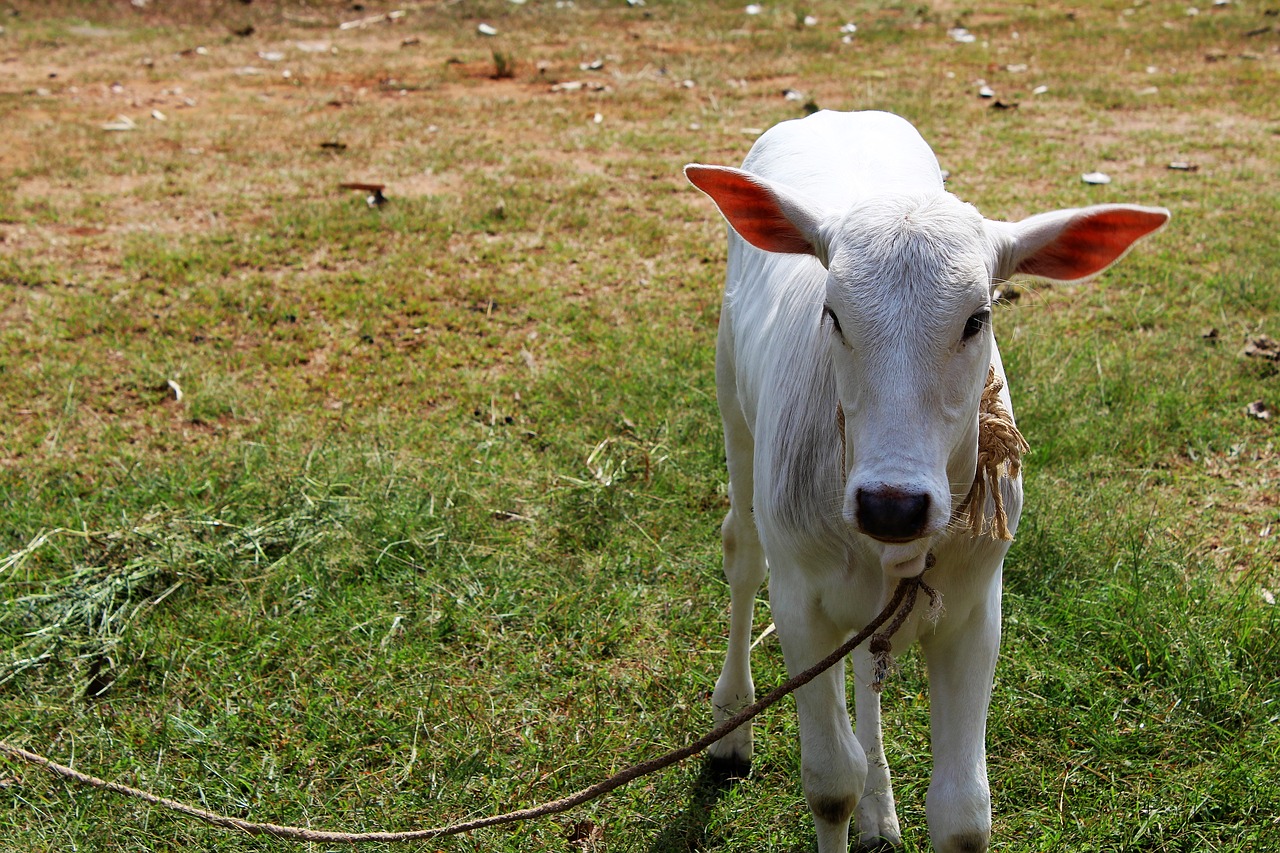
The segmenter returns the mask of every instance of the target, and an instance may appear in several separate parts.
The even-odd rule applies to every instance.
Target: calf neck
[[[945,190],[935,155],[909,122],[884,112],[823,112],[767,130],[739,167],[689,165],[685,175],[713,199],[730,225],[727,278],[717,346],[717,391],[724,429],[731,503],[721,530],[731,601],[728,655],[712,696],[716,718],[725,720],[755,696],[749,661],[754,596],[769,570],[771,610],[788,669],[794,675],[828,654],[880,610],[897,580],[925,572],[946,603],[945,615],[933,622],[916,612],[893,638],[895,652],[918,640],[929,668],[934,769],[925,807],[933,846],[938,851],[982,851],[990,842],[991,810],[986,771],[985,724],[1000,636],[1001,570],[1010,541],[954,522],[974,480],[978,457],[980,400],[990,377],[1002,385],[999,402],[1011,413],[1007,382],[991,328],[992,285],[1019,274],[1066,282],[1088,279],[1119,259],[1136,240],[1165,224],[1167,210],[1110,204],[1046,213],[1016,223],[992,222]],[[797,692],[804,791],[814,817],[819,853],[846,852],[852,815],[863,845],[900,844],[869,652],[854,651],[856,735],[847,712],[844,667],[834,667]],[[752,730],[744,727],[712,746],[713,761],[745,767],[752,753]],[[1010,532],[1016,530],[1023,497],[1017,473],[997,485]],[[998,504],[991,494],[977,511],[991,518]]]

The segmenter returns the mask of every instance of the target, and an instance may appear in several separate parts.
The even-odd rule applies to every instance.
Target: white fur
[[[1046,214],[1019,224],[990,222],[946,191],[934,154],[910,124],[888,113],[822,113],[777,125],[759,138],[739,170],[691,165],[685,173],[715,200],[730,223],[727,281],[717,349],[717,390],[725,431],[731,505],[722,529],[732,609],[728,654],[713,695],[717,721],[732,715],[755,697],[749,662],[752,602],[769,566],[771,608],[789,671],[799,672],[827,654],[879,612],[899,578],[921,573],[930,552],[937,562],[927,579],[944,596],[945,616],[934,626],[922,620],[923,605],[893,638],[895,651],[919,641],[929,668],[934,771],[926,802],[930,834],[936,851],[986,850],[992,824],[985,758],[985,724],[1000,636],[1001,569],[1008,543],[951,529],[950,516],[975,479],[978,403],[990,365],[1005,378],[989,323],[966,338],[966,324],[989,309],[992,283],[1026,270],[1072,281],[1098,271],[1085,250],[1099,243],[1093,223],[1114,221],[1147,234],[1167,219],[1167,211],[1115,205]],[[834,667],[797,692],[804,788],[815,817],[819,853],[847,851],[849,815],[855,814],[863,843],[900,842],[869,655],[861,649],[853,654],[857,732],[849,725],[843,667]],[[712,747],[713,758],[749,761],[752,731],[744,727]],[[1021,481],[1001,484],[1011,531],[1016,529],[1022,502]],[[1107,246],[1106,267],[1138,238],[1129,234],[1099,240]],[[836,403],[846,418],[843,471]],[[897,524],[911,526],[910,535],[887,535]],[[761,210],[768,214],[765,227],[751,225]]]

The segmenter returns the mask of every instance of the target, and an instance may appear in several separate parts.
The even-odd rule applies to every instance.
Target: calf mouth
[[[918,541],[922,537],[916,536],[907,536],[893,537],[889,536],[872,534],[861,531],[867,536],[877,542],[888,545],[903,545]]]
[[[931,536],[900,543],[888,543],[881,553],[881,568],[886,576],[897,578],[910,578],[920,576],[932,563],[930,549],[932,542]]]

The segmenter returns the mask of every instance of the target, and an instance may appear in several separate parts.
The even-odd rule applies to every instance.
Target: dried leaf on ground
[[[100,127],[104,130],[117,132],[136,130],[136,123],[129,117],[123,114],[117,116],[111,121],[103,123]]]
[[[595,850],[604,841],[604,832],[602,827],[589,820],[584,820],[576,823],[569,829],[566,838],[570,846],[583,850]]]
[[[1258,358],[1271,361],[1280,361],[1280,343],[1266,334],[1261,334],[1247,338],[1242,354],[1247,357]]]

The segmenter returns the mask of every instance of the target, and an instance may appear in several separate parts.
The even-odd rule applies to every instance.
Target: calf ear
[[[1019,274],[1063,282],[1081,281],[1099,273],[1121,258],[1137,240],[1161,228],[1170,219],[1170,212],[1163,208],[1122,205],[1099,205],[1080,209],[1063,210],[1037,215],[1016,223],[988,223],[994,233],[999,260],[995,273],[998,278],[1007,279]]]
[[[788,188],[742,170],[728,167],[691,164],[685,167],[684,173],[692,184],[712,198],[733,229],[751,245],[768,252],[815,255],[826,267],[828,260],[828,244],[821,225],[826,218],[826,212]]]

